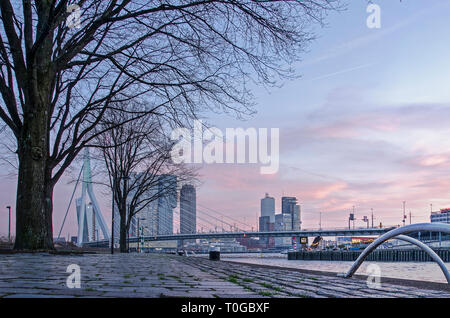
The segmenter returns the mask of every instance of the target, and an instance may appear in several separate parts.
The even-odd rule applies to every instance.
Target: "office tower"
[[[297,203],[297,197],[282,197],[282,213],[275,215],[275,230],[278,231],[301,230],[301,211],[300,207]],[[289,247],[292,243],[292,237],[286,237],[284,238],[275,238],[275,246],[284,248]]]
[[[180,234],[196,233],[196,191],[194,185],[183,185],[180,191]]]
[[[275,223],[275,200],[272,196],[271,198],[267,192],[262,200],[261,198],[261,217],[265,217],[266,216],[270,218],[270,223]]]
[[[170,175],[162,175],[159,177],[158,188],[158,193],[160,194],[157,201],[158,205],[157,206],[157,233],[160,235],[164,235],[173,234],[173,210],[177,205],[177,180],[176,176]]]
[[[275,231],[275,200],[272,196],[271,198],[267,192],[264,197],[261,201],[261,215],[259,219],[259,231],[264,232],[271,231]],[[274,246],[274,237],[265,237],[260,239],[261,245],[264,247],[269,248]]]
[[[140,195],[139,200],[142,204],[135,207],[140,211],[134,215],[131,220],[130,232],[130,236],[137,236],[138,232],[137,223],[143,231],[143,235],[160,235],[173,234],[173,210],[177,205],[177,180],[176,176],[170,175],[159,175],[152,186]],[[115,221],[115,242],[118,242],[120,223],[120,218],[117,207],[114,205]],[[127,209],[132,198],[137,188],[134,188],[130,193],[127,199]],[[130,180],[135,180],[141,176],[141,173],[130,174]]]
[[[275,231],[286,231],[291,230],[291,214],[285,213],[275,214]],[[276,247],[287,248],[289,248],[291,244],[291,238],[289,237],[275,237],[274,239],[274,243]]]
[[[301,210],[300,205],[295,205],[294,209],[293,222],[293,230],[300,230],[301,228]]]
[[[288,230],[291,230],[295,228],[294,222],[296,209],[297,203],[297,199],[294,197],[282,197],[282,214],[287,214],[291,216],[290,224],[290,226],[288,226]]]

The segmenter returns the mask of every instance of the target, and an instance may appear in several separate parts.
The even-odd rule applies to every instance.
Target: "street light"
[[[145,218],[141,218],[137,217],[137,237],[138,241],[137,248],[137,252],[140,253],[140,238],[141,234],[140,231],[141,233],[140,226],[140,220],[145,220]],[[142,233],[143,235],[143,231],[142,229]]]
[[[9,216],[8,231],[8,242],[11,242],[11,206],[6,206],[6,207],[9,211]]]

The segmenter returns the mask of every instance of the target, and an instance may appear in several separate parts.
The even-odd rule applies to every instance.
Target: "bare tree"
[[[310,32],[313,23],[321,23],[327,11],[333,9],[337,0],[238,0],[221,1],[199,0],[78,0],[1,0],[0,53],[0,116],[16,140],[18,163],[17,213],[15,249],[53,249],[52,232],[53,188],[80,151],[104,131],[94,129],[104,115],[115,103],[138,99],[148,106],[133,114],[132,120],[152,114],[171,117],[175,120],[196,115],[202,110],[231,111],[239,115],[252,112],[252,99],[247,88],[249,80],[261,84],[274,84],[276,79],[292,75],[288,66],[298,59],[305,46],[313,38]],[[77,17],[67,13],[67,8],[75,3],[80,6],[81,24],[65,23]]]
[[[134,115],[127,112],[117,112],[113,111],[106,114],[97,129],[108,131],[96,137],[96,148],[100,153],[113,194],[114,204],[118,211],[120,216],[115,222],[120,222],[120,252],[127,252],[127,238],[133,218],[140,212],[146,209],[154,202],[167,200],[176,202],[178,190],[184,182],[193,182],[196,176],[196,170],[183,164],[173,164],[170,154],[173,143],[165,133],[164,124],[158,117],[136,119],[132,121],[127,120]],[[108,130],[108,126],[114,127]],[[124,122],[127,124],[117,125]],[[125,109],[132,109],[130,106]],[[154,231],[158,231],[157,226]]]

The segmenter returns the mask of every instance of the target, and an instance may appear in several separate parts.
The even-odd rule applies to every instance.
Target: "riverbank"
[[[380,274],[384,280],[386,277],[407,280],[413,280],[448,284],[445,276],[439,266],[436,262],[377,262],[365,261],[358,270],[356,274],[365,274],[369,269],[375,265],[380,269]],[[315,270],[321,272],[330,272],[336,275],[347,271],[352,265],[354,261],[348,261],[294,260],[288,260],[285,255],[278,254],[262,255],[255,257],[252,255],[236,255],[221,255],[221,259],[225,261],[234,261],[249,264],[266,265],[284,268],[293,269]],[[450,270],[450,263],[446,263],[447,268]]]
[[[22,254],[0,255],[0,297],[147,297],[156,298],[163,297],[240,298],[283,297],[287,298],[296,297],[306,298],[347,297],[357,298],[380,297],[450,297],[450,290],[440,289],[430,285],[402,285],[382,280],[381,288],[369,288],[363,277],[352,279],[344,279],[324,272],[310,272],[266,266],[220,261],[211,261],[204,257],[192,257],[158,254],[115,254],[55,255],[43,254]],[[73,283],[73,265],[79,268],[80,288],[68,288],[67,279]],[[72,268],[67,272],[69,264]]]
[[[441,291],[450,292],[450,285],[446,283],[434,282],[419,280],[410,279],[406,279],[387,277],[381,276],[380,284],[387,283],[385,284],[394,285],[407,287],[411,287],[421,289],[427,289],[437,291]],[[337,277],[337,273],[327,271],[313,270],[294,268],[287,268],[291,271],[305,274],[314,275],[320,275],[332,277]],[[236,261],[227,260],[227,262],[238,264],[242,264],[249,265],[264,269],[278,270],[287,269],[283,267],[268,265],[243,263]],[[356,280],[354,279],[360,280],[367,281],[368,275],[356,274],[350,279]]]
[[[429,254],[423,250],[417,249],[381,249],[374,251],[367,256],[366,260],[373,262],[429,262],[433,261]],[[288,260],[312,260],[335,261],[354,261],[364,252],[360,250],[358,251],[292,251],[288,252]],[[437,255],[445,262],[450,262],[450,249],[444,248],[439,249],[434,249]]]

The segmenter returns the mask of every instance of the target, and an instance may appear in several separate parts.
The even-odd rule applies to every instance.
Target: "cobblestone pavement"
[[[132,297],[280,297],[450,297],[450,293],[383,284],[381,290],[369,289],[364,281],[354,279],[348,280],[342,278],[301,273],[284,269],[270,269],[235,263],[210,261],[206,258],[177,256],[160,254],[117,254],[113,255],[103,254],[77,256],[40,254],[16,254],[14,255],[0,255],[0,297]],[[66,281],[70,274],[65,271],[70,264],[79,264],[81,271],[81,288],[67,288]]]

